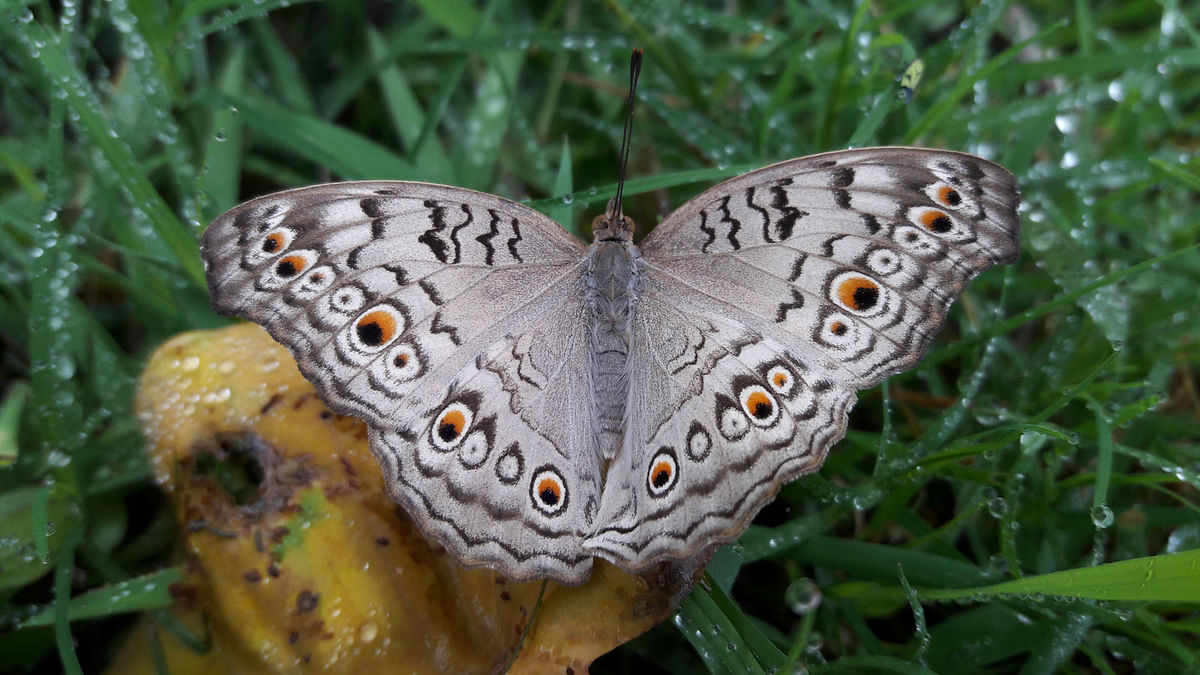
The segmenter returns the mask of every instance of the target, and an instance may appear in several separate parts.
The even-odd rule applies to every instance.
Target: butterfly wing
[[[214,221],[204,236],[204,257],[215,309],[258,322],[292,351],[301,369],[333,410],[364,419],[370,428],[371,446],[383,465],[390,492],[428,532],[466,564],[491,566],[516,579],[550,575],[570,582],[586,579],[592,559],[580,546],[597,507],[600,481],[586,391],[580,392],[581,364],[587,364],[587,328],[581,263],[584,245],[543,215],[502,198],[459,188],[410,182],[385,181],[330,184],[272,194],[240,205]]]
[[[673,213],[647,237],[635,316],[626,436],[609,472],[595,529],[584,546],[625,566],[640,567],[661,559],[686,557],[713,542],[735,538],[784,483],[820,467],[831,445],[842,437],[855,392],[916,364],[949,308],[969,280],[990,266],[1016,259],[1018,187],[1012,173],[988,161],[960,153],[909,148],[873,148],[830,153],[780,163],[727,181],[697,196]]]

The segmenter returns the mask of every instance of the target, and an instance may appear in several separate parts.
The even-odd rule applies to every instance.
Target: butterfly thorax
[[[631,316],[637,293],[637,283],[641,267],[641,254],[632,243],[632,223],[628,218],[611,219],[602,215],[594,225],[595,240],[589,250],[586,280],[591,321],[591,382],[594,393],[595,413],[599,431],[598,445],[603,459],[611,459],[620,445],[626,409],[629,357],[632,347]]]

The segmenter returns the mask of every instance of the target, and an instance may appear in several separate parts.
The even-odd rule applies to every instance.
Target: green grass
[[[465,0],[370,4],[139,0],[127,3],[7,4],[0,22],[0,546],[0,658],[10,670],[98,671],[130,623],[127,612],[163,606],[162,581],[170,580],[171,518],[150,479],[131,405],[135,380],[149,351],[178,331],[222,324],[209,308],[196,241],[203,224],[243,198],[280,188],[338,179],[390,178],[446,182],[524,199],[578,231],[613,193],[629,48],[646,49],[626,207],[643,228],[715,180],[778,160],[858,144],[915,144],[984,153],[1017,173],[1023,190],[1022,260],[974,281],[921,366],[860,397],[848,434],[818,474],[789,485],[737,544],[722,550],[675,618],[596,663],[594,673],[639,669],[771,672],[790,664],[813,672],[1183,672],[1200,670],[1200,393],[1197,386],[1200,211],[1200,6],[1179,1],[1104,3],[872,3],[854,11],[832,2],[739,2],[736,16],[686,3],[469,3]],[[918,56],[925,72],[906,103],[898,79]]]

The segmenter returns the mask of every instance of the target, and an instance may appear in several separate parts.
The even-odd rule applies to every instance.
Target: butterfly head
[[[632,219],[623,215],[615,196],[609,203],[608,207],[603,214],[596,216],[592,223],[594,242],[609,241],[631,241],[636,227]]]

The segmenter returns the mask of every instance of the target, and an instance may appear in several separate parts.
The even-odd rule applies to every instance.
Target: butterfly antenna
[[[616,194],[610,202],[608,211],[609,221],[613,223],[620,222],[622,211],[621,205],[624,185],[631,146],[633,122],[637,87],[643,60],[643,51],[636,48],[632,51],[630,69],[630,82],[627,106],[627,114],[625,120],[618,173],[618,178]]]

